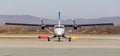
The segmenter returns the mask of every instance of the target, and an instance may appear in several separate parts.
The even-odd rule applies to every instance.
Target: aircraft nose
[[[58,32],[58,35],[61,35],[62,33],[63,32]]]
[[[64,34],[64,29],[58,29],[60,28],[56,29],[55,28],[55,33],[56,35],[60,35]]]

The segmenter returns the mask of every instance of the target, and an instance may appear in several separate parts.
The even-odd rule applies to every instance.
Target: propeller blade
[[[44,24],[43,20],[41,20],[41,23]]]
[[[75,20],[73,20],[74,25],[76,25]]]

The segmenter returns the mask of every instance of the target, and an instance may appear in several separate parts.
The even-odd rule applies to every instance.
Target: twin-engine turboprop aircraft
[[[65,27],[73,27],[75,29],[79,28],[77,27],[86,26],[96,26],[109,25],[113,25],[113,23],[106,23],[92,24],[76,24],[74,19],[73,21],[73,24],[61,24],[61,20],[60,16],[61,18],[61,13],[59,11],[58,16],[58,24],[45,24],[44,25],[43,20],[41,20],[42,24],[31,24],[17,23],[4,23],[7,25],[17,25],[30,26],[41,26],[41,30],[42,28],[43,30],[47,27],[54,27],[54,35],[52,37],[48,37],[48,41],[50,41],[50,39],[54,38],[58,38],[58,41],[61,41],[61,38],[65,38],[69,40],[67,41],[71,41],[71,37],[66,36],[65,33]]]

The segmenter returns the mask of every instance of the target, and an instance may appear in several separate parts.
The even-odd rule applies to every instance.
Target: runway
[[[74,40],[73,38],[71,42],[67,41],[69,40],[64,39],[60,42],[56,41],[59,39],[50,40],[52,41],[48,42],[47,39],[46,40],[38,39],[37,36],[39,35],[0,35],[0,47],[17,48],[120,48],[120,35],[85,35],[77,36],[73,36]]]
[[[120,40],[82,40],[69,42],[67,41],[60,42],[54,41],[49,42],[46,40],[0,40],[0,47],[13,48],[120,48]]]
[[[0,56],[120,56],[120,49],[118,48],[109,48],[111,49],[107,48],[71,48],[65,49],[67,48],[0,48]]]
[[[68,40],[64,40],[60,42],[53,40],[52,39],[49,43],[47,40],[36,39],[38,40],[34,39],[4,39],[6,40],[0,39],[0,56],[120,56],[120,40],[119,36],[117,37],[109,36],[111,37],[107,36],[102,37],[100,36],[82,36],[80,37],[79,38],[79,39],[72,40],[71,42],[68,42]]]

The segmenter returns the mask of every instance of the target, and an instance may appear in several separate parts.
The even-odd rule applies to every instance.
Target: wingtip
[[[4,22],[2,23],[5,25],[8,23]]]

